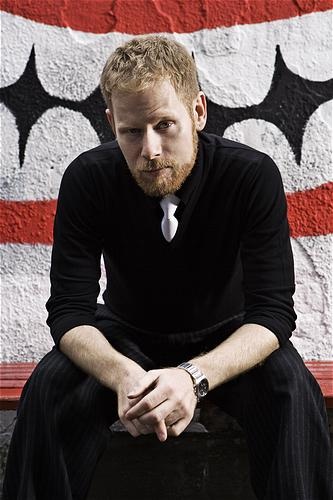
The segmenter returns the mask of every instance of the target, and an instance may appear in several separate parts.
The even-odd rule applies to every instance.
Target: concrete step
[[[170,438],[162,444],[153,436],[131,437],[128,433],[118,432],[113,433],[108,447],[97,467],[87,500],[224,500],[255,500],[249,481],[249,470],[245,440],[241,431],[230,431],[209,433],[203,432],[187,432],[176,438]]]

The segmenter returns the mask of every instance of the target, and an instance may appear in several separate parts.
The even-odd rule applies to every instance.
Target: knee
[[[65,389],[70,381],[83,375],[82,372],[62,353],[57,349],[55,348],[47,354],[44,357],[38,364],[25,385],[22,393],[21,400],[23,401],[27,399],[39,402],[54,398],[60,392]]]
[[[308,392],[313,384],[313,377],[306,367],[301,357],[292,344],[289,342],[273,352],[265,361],[262,366],[264,376],[268,383],[275,390],[283,391],[287,393],[291,392],[295,395],[300,395],[305,392]]]

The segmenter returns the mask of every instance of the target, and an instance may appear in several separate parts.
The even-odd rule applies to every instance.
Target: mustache
[[[174,167],[175,162],[174,161],[170,159],[170,160],[156,158],[156,159],[149,160],[140,165],[139,171],[151,171],[168,167]]]

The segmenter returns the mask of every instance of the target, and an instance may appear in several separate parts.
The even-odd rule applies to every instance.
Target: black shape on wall
[[[233,108],[222,106],[208,100],[208,114],[207,131],[223,135],[225,129],[234,123],[249,119],[261,119],[275,124],[285,135],[295,155],[296,161],[300,164],[303,135],[306,125],[311,115],[320,105],[333,97],[332,79],[324,82],[307,80],[295,74],[288,69],[283,59],[279,46],[277,46],[275,68],[270,88],[265,98],[260,104],[241,108]],[[15,117],[19,133],[19,155],[21,167],[24,160],[26,144],[32,127],[45,111],[54,107],[61,107],[82,113],[89,121],[96,132],[101,142],[106,142],[114,138],[105,116],[105,104],[98,86],[88,98],[79,102],[52,96],[45,91],[38,78],[36,67],[34,46],[32,48],[28,62],[22,75],[14,84],[0,89],[0,100],[5,104]]]
[[[19,133],[19,154],[20,164],[22,167],[24,159],[26,144],[32,127],[46,110],[56,107],[61,107],[82,113],[88,119],[95,130],[101,142],[111,141],[114,137],[105,117],[105,104],[101,93],[99,87],[86,99],[82,101],[73,101],[52,96],[45,91],[37,75],[34,46],[32,49],[28,61],[23,73],[15,83],[9,86],[0,89],[0,101],[5,104],[15,117],[17,126]]]
[[[308,80],[297,75],[288,69],[283,59],[279,46],[277,46],[274,72],[270,88],[265,98],[260,104],[241,108],[231,108],[218,105],[208,100],[208,122],[205,130],[222,135],[227,127],[237,122],[249,119],[260,119],[272,123],[278,127],[287,139],[295,156],[296,162],[300,164],[303,137],[306,125],[313,112],[323,103],[333,98],[333,79],[321,82]]]

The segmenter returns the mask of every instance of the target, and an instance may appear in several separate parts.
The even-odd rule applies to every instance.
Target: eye
[[[171,127],[173,123],[172,121],[163,121],[159,122],[156,128],[159,129],[166,129]]]
[[[136,128],[131,128],[127,130],[127,133],[131,135],[135,135],[139,133],[140,133],[140,129]]]

